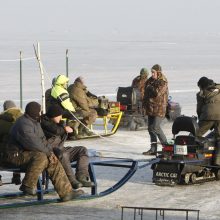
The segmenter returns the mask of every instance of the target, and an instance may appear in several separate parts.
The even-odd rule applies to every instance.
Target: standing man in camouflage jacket
[[[145,113],[148,117],[148,130],[150,137],[151,144],[151,148],[147,152],[143,152],[144,155],[155,155],[157,151],[157,138],[159,139],[162,144],[167,142],[166,136],[164,134],[160,126],[161,123],[165,116],[166,112],[168,97],[168,82],[166,78],[162,72],[162,69],[160,65],[156,64],[151,69],[152,76],[146,81],[145,87],[145,91],[143,101],[143,105],[145,112]]]

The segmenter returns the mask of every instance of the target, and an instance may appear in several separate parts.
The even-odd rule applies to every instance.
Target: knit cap
[[[48,109],[46,114],[49,118],[53,118],[59,116],[61,116],[63,114],[63,110],[61,106],[57,105],[51,105]]]
[[[39,103],[32,101],[34,102],[30,102],[26,105],[25,112],[25,113],[31,117],[31,118],[35,120],[39,120],[40,116],[41,106]]]
[[[151,69],[157,71],[157,72],[161,72],[162,70],[161,66],[159,64],[155,64]]]
[[[4,111],[17,106],[15,104],[14,102],[10,100],[6,100],[3,105],[3,107]]]

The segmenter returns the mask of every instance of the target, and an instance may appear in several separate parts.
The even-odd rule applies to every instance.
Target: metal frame
[[[124,185],[134,174],[138,169],[148,166],[154,163],[158,162],[158,159],[152,160],[136,160],[119,158],[115,158],[111,161],[110,158],[101,158],[101,160],[99,161],[91,161],[89,164],[89,170],[91,181],[92,181],[96,184],[91,188],[91,195],[84,195],[79,198],[79,200],[87,199],[91,199],[99,197],[102,197],[114,192]],[[105,190],[101,192],[98,192],[98,185],[96,179],[95,169],[93,168],[96,166],[102,166],[115,167],[124,168],[128,169],[128,171],[117,183]],[[46,178],[45,183],[46,189],[43,188],[42,183],[42,179],[40,176],[38,181],[37,188],[37,200],[22,202],[2,204],[0,205],[0,209],[5,208],[9,208],[29,206],[39,204],[44,204],[53,203],[57,202],[57,199],[44,199],[44,193],[48,193],[52,191],[54,191],[54,189],[48,189],[48,178]],[[11,198],[16,197],[23,196],[24,194],[20,192],[16,192],[18,193],[10,193],[0,194],[0,198]],[[2,169],[2,170],[7,171],[14,172],[14,171],[18,172],[21,170],[17,169]],[[139,161],[140,162],[144,163],[144,165],[138,166]],[[73,169],[76,165],[75,163],[71,163]]]
[[[36,194],[38,202],[39,201],[41,200],[42,202],[43,198],[44,191],[43,189],[42,178],[39,176],[37,184],[37,189]],[[9,198],[18,197],[24,195],[24,193],[22,192],[16,192],[14,193],[6,193],[0,194],[0,198]],[[24,170],[22,170],[18,168],[7,168],[9,169],[1,167],[0,166],[0,171],[15,172],[24,173]],[[3,185],[9,184],[13,184],[11,183],[3,183]]]
[[[186,218],[184,219],[189,220],[189,213],[192,212],[196,213],[197,214],[196,219],[199,220],[199,214],[200,210],[188,209],[181,209],[165,208],[161,208],[143,207],[136,207],[122,206],[121,209],[121,220],[124,220],[124,210],[127,209],[132,209],[133,211],[133,219],[136,220],[137,218],[137,217],[142,220],[144,216],[144,210],[148,210],[155,211],[155,220],[158,220],[158,218],[165,220],[165,211],[166,213],[170,211],[171,212],[185,212]],[[140,217],[140,218],[138,217],[139,215]]]
[[[119,126],[119,125],[123,112],[118,112],[116,113],[110,113],[106,116],[98,116],[97,119],[102,119],[102,123],[98,123],[98,121],[97,121],[93,124],[91,126],[91,130],[93,130],[93,126],[100,126],[104,128],[104,134],[99,134],[102,136],[109,136],[115,134]],[[110,119],[115,120],[115,123],[114,123],[112,128],[110,129],[112,130],[108,129],[108,124]],[[100,136],[98,135],[93,135],[96,136]]]
[[[119,160],[101,161],[95,161],[90,163],[89,165],[89,169],[91,181],[92,181],[96,184],[95,185],[91,190],[91,195],[100,197],[103,196],[107,195],[115,191],[124,185],[134,174],[137,171],[138,167],[138,161],[133,160],[129,159],[121,159]],[[94,166],[101,166],[116,167],[125,168],[129,169],[127,173],[114,185],[108,189],[102,192],[98,193],[98,187],[96,179],[95,171],[94,170]],[[125,164],[123,163],[131,163],[131,165]]]

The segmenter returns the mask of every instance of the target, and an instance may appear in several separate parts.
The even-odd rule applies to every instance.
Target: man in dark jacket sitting
[[[50,145],[47,141],[39,122],[40,117],[41,107],[37,102],[31,102],[27,104],[25,110],[25,114],[18,119],[13,126],[10,132],[10,136],[8,146],[3,158],[2,159],[4,166],[24,169],[25,175],[21,185],[20,190],[27,194],[34,195],[36,194],[36,187],[38,178],[44,170],[46,170],[62,202],[63,201],[67,201],[75,198],[82,194],[82,191],[73,191],[72,187],[64,170],[61,164],[57,158],[54,154]]]
[[[66,140],[68,133],[72,133],[73,129],[69,126],[65,126],[61,121],[63,112],[62,108],[58,105],[51,105],[48,109],[46,114],[41,117],[41,126],[48,141],[52,146],[55,154],[59,159],[65,170],[70,182],[74,189],[76,189],[82,186],[86,187],[90,187],[94,184],[89,180],[88,166],[89,160],[88,153],[86,148],[82,146],[77,146],[73,147],[69,146],[64,148],[64,141]],[[76,177],[74,173],[70,163],[75,161],[77,161],[76,166]]]

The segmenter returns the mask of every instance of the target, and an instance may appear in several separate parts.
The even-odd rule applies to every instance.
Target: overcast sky
[[[219,22],[220,18],[220,0],[34,0],[20,0],[16,1],[8,0],[0,0],[1,4],[0,11],[1,38],[10,38],[14,39],[25,36],[28,38],[35,36],[59,35],[65,39],[68,35],[80,37],[96,36],[110,38],[120,36],[136,36],[144,37],[151,33],[195,33],[199,34],[208,33],[220,34],[220,28]]]

